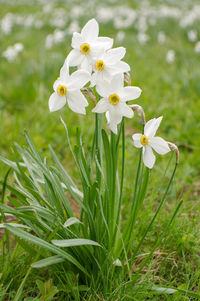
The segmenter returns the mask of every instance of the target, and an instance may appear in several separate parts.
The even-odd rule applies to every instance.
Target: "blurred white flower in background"
[[[195,53],[200,53],[200,42],[199,40],[196,44],[194,49]]]
[[[17,43],[12,46],[9,46],[2,54],[2,56],[6,58],[8,62],[11,62],[15,60],[18,55],[18,54],[24,50],[24,45],[21,43]]]
[[[54,10],[53,3],[49,2],[47,4],[46,2],[44,6],[43,7],[43,12],[46,13],[50,13]]]
[[[14,48],[18,53],[24,50],[24,45],[21,43],[16,43],[14,46]]]
[[[35,20],[34,25],[35,28],[40,29],[44,26],[42,25],[44,25],[42,20]]]
[[[23,24],[25,27],[29,27],[33,26],[33,25],[35,21],[35,19],[33,15],[32,14],[28,15],[28,16],[24,18],[22,26]]]
[[[144,32],[148,29],[146,17],[144,16],[140,16],[138,19],[137,23],[136,24],[136,28],[137,28],[139,32]]]
[[[175,51],[173,50],[168,50],[167,54],[166,55],[166,59],[167,63],[172,64],[174,62],[175,58]]]
[[[56,44],[60,43],[64,40],[66,33],[64,31],[57,29],[52,33],[54,34],[51,34],[47,35],[45,42],[45,45],[46,49],[51,49],[55,43]]]
[[[141,32],[139,32],[137,36],[137,38],[140,44],[144,44],[149,40],[149,36],[145,33]]]
[[[188,26],[194,25],[193,24],[194,22],[198,20],[200,20],[200,5],[195,5],[189,10],[187,10],[185,15],[181,18],[180,22],[180,26],[184,28]]]
[[[191,30],[187,33],[188,39],[188,40],[192,42],[196,42],[197,40],[197,31],[195,30]]]
[[[3,18],[1,21],[1,28],[2,32],[6,35],[10,34],[10,33],[12,30],[14,24],[13,21],[13,14],[11,13],[7,13]]]
[[[116,41],[118,42],[122,42],[124,40],[125,36],[125,32],[123,31],[118,31],[117,35],[116,36]]]
[[[120,7],[116,7],[114,16],[116,16],[113,19],[114,23],[114,27],[117,29],[128,28],[133,24],[137,16],[137,15],[136,11],[132,9],[127,7],[119,6]]]
[[[159,31],[161,32],[158,32],[158,36],[157,37],[159,45],[160,44],[164,44],[166,40],[166,36],[164,32],[163,31]]]
[[[54,9],[52,17],[50,23],[50,25],[60,28],[62,28],[66,26],[67,21],[67,17],[66,12],[64,8],[56,8],[58,9]]]
[[[78,5],[74,5],[71,10],[70,15],[73,19],[76,18],[74,19],[81,17],[83,14],[84,16],[84,10],[83,6]]]
[[[78,32],[80,29],[80,27],[77,20],[75,20],[71,22],[67,29],[67,34],[71,35],[72,34],[74,33],[72,32]]]
[[[100,7],[97,11],[97,19],[102,23],[106,23],[113,19],[115,14],[113,8],[109,7]]]

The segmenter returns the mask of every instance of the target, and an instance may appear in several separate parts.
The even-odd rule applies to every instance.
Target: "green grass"
[[[179,200],[183,200],[183,205],[174,223],[169,235],[158,248],[149,267],[143,269],[143,276],[136,287],[126,284],[126,291],[119,300],[183,300],[190,300],[187,294],[187,290],[200,294],[199,287],[200,275],[199,239],[200,227],[199,220],[200,204],[199,199],[200,153],[200,83],[199,54],[194,53],[194,44],[187,40],[187,29],[179,28],[178,22],[169,19],[161,20],[154,26],[150,26],[147,32],[151,39],[143,46],[137,40],[137,32],[135,28],[125,29],[125,40],[120,43],[115,42],[115,46],[121,45],[127,48],[126,60],[131,66],[132,83],[142,88],[142,95],[136,102],[144,107],[146,114],[147,120],[155,117],[164,116],[159,133],[164,138],[177,144],[180,150],[180,162],[174,184],[167,198],[167,202],[163,208],[141,250],[142,256],[138,256],[133,268],[133,273],[138,268],[153,245],[155,240],[164,230]],[[60,120],[60,114],[67,125],[74,145],[76,128],[80,127],[84,145],[88,152],[94,126],[94,117],[91,112],[92,104],[88,108],[87,116],[79,116],[70,111],[67,107],[58,112],[50,114],[48,108],[48,99],[52,92],[52,84],[59,74],[59,70],[70,48],[71,36],[67,36],[63,42],[54,46],[51,50],[45,50],[45,37],[55,29],[49,23],[51,16],[43,13],[39,4],[28,4],[11,5],[1,2],[0,19],[8,12],[27,15],[33,13],[44,21],[44,26],[40,29],[15,26],[8,36],[0,35],[0,49],[1,53],[9,46],[17,42],[22,42],[25,49],[14,62],[10,63],[0,56],[0,154],[12,160],[15,156],[11,148],[16,140],[21,146],[25,141],[23,133],[25,128],[41,152],[51,160],[47,144],[51,144],[65,166],[74,178],[77,174],[66,142],[65,132]],[[0,255],[0,300],[6,300],[8,295],[11,301],[25,275],[32,259],[26,255],[18,242],[5,262]],[[170,156],[158,157],[155,168],[151,171],[150,184],[150,189],[144,203],[144,212],[139,218],[144,222],[137,234],[141,236],[159,204],[160,199],[166,183],[162,184],[160,180]],[[134,119],[126,121],[126,155],[124,210],[124,220],[129,215],[129,206],[133,184],[130,179],[134,177],[136,170],[136,164],[139,154],[132,144],[131,135],[139,129],[139,118],[135,115]],[[34,270],[26,282],[24,292],[28,296],[40,296],[40,291],[35,280],[47,281],[53,278],[53,284],[58,288],[57,300],[64,298],[71,298],[62,283],[57,277],[57,271],[51,270]],[[147,290],[153,284],[158,286],[178,288],[184,292],[173,295],[160,294]],[[118,31],[114,28],[112,23],[100,25],[101,34],[115,38]],[[173,49],[176,54],[175,62],[169,66],[165,59],[168,49]],[[164,31],[166,35],[166,42],[161,46],[157,41],[157,35],[158,31]],[[96,296],[95,292],[90,291],[82,295],[85,300],[95,300]],[[67,17],[70,18],[70,3],[65,4],[61,0],[56,6],[61,5],[65,9]],[[1,180],[5,175],[7,167],[0,162],[0,174]],[[76,285],[77,279],[68,274],[68,282]],[[80,20],[81,27],[90,16],[83,16]],[[190,28],[196,28],[200,38],[199,22]],[[170,169],[167,174],[167,180],[170,176]],[[4,248],[0,241],[0,249]],[[160,5],[157,1],[151,2]],[[135,2],[134,7],[139,5]]]

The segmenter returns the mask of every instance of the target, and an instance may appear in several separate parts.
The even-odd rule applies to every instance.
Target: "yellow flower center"
[[[118,95],[116,94],[111,94],[109,97],[110,104],[111,102],[113,105],[117,105],[120,99]]]
[[[62,96],[66,95],[67,91],[67,87],[63,85],[59,85],[57,89],[58,94],[61,96]]]
[[[102,71],[104,69],[105,65],[103,61],[102,60],[98,60],[95,66],[98,71]]]
[[[147,137],[144,135],[143,134],[140,140],[141,144],[144,146],[146,146],[148,143],[148,137]]]
[[[85,43],[83,43],[80,47],[81,52],[84,54],[89,54],[89,53],[91,49],[89,44]]]

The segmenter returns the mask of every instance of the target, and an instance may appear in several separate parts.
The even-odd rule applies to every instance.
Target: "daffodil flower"
[[[98,37],[99,33],[99,26],[96,20],[92,19],[87,22],[83,28],[82,27],[81,33],[74,32],[73,35],[72,39],[72,43],[71,45],[73,49],[69,54],[67,58],[68,62],[69,62],[69,66],[78,66],[82,69],[89,71],[91,71],[92,67],[92,60],[106,50],[112,48],[113,43],[113,39],[107,38],[109,37]]]
[[[94,60],[93,66],[94,72],[92,75],[91,82],[91,86],[97,85],[104,80],[106,81],[110,81],[111,77],[115,75],[126,72],[130,71],[130,66],[126,63],[120,60],[125,56],[126,50],[124,47],[117,47],[119,48],[114,48],[107,51],[102,54],[99,58]]]
[[[117,126],[121,121],[123,116],[130,118],[132,118],[134,113],[132,109],[126,104],[126,101],[130,101],[139,97],[141,93],[141,89],[137,87],[128,86],[124,88],[124,76],[120,74],[112,78],[110,82],[105,81],[97,86],[96,89],[98,93],[102,97],[95,107],[92,111],[96,113],[101,113],[108,112],[107,115],[109,114],[109,126],[112,131],[117,135]]]
[[[70,75],[69,76],[68,70],[65,66],[61,69],[60,76],[55,82],[53,86],[53,88],[55,92],[50,96],[49,101],[49,106],[50,112],[56,111],[62,108],[66,103],[67,102],[70,109],[74,112],[82,114],[86,114],[85,109],[88,105],[88,103],[86,99],[80,90],[90,79],[91,77],[89,73],[83,70],[80,70],[76,71]]]
[[[145,166],[149,168],[153,168],[156,159],[153,150],[157,152],[159,154],[163,155],[169,152],[170,150],[168,143],[163,139],[159,137],[155,137],[155,135],[163,117],[160,117],[156,119],[156,118],[149,120],[146,124],[144,128],[144,134],[135,134],[132,136],[134,143],[134,145],[138,148],[144,147],[143,148],[143,161]]]

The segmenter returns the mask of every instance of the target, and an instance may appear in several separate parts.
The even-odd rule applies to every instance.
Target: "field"
[[[129,288],[124,295],[119,296],[118,300],[200,300],[200,253],[199,244],[200,224],[199,220],[200,204],[200,72],[199,64],[200,58],[200,8],[199,1],[122,1],[75,1],[46,1],[0,0],[0,124],[1,128],[0,145],[0,155],[12,160],[17,156],[13,151],[13,146],[16,141],[19,145],[25,144],[24,129],[28,132],[40,154],[52,163],[48,145],[51,145],[72,177],[76,178],[77,174],[67,142],[64,127],[60,120],[60,115],[67,124],[72,143],[74,146],[77,127],[80,129],[85,150],[89,153],[94,129],[94,119],[91,101],[85,116],[75,114],[66,106],[58,112],[49,113],[48,100],[53,90],[52,86],[58,75],[64,60],[71,49],[71,38],[74,31],[79,31],[88,20],[95,17],[99,23],[101,36],[114,37],[114,47],[122,46],[126,48],[125,60],[131,67],[132,84],[142,89],[142,94],[134,103],[141,105],[146,113],[147,120],[156,117],[163,116],[162,126],[159,130],[159,135],[178,146],[180,153],[180,161],[172,188],[169,193],[166,202],[147,237],[133,268],[133,274],[151,250],[155,239],[163,232],[178,202],[183,199],[183,204],[167,237],[156,250],[150,264],[142,269],[142,276],[136,286]],[[31,259],[17,243],[5,259],[0,253],[0,300],[12,300],[29,267]],[[142,233],[157,208],[167,180],[170,176],[171,164],[163,182],[162,175],[171,157],[168,153],[166,156],[157,156],[155,167],[151,170],[149,188],[144,204],[144,210],[139,217],[143,222],[138,234]],[[126,119],[126,152],[125,179],[123,207],[123,221],[127,219],[133,183],[131,179],[136,172],[138,156],[138,151],[134,148],[131,135],[138,132],[140,128],[139,119],[136,113],[133,119]],[[23,298],[33,297],[37,300],[49,300],[41,297],[36,281],[46,282],[53,278],[53,284],[61,293],[62,289],[52,270],[33,270],[27,280],[22,294]],[[149,289],[152,285],[178,289],[177,293],[157,291],[152,293]],[[14,57],[7,49],[19,42],[19,53]],[[8,169],[6,165],[0,162],[0,177],[2,181]],[[86,300],[103,300],[94,293],[89,292]],[[62,299],[57,292],[54,300],[79,300],[73,296]],[[108,299],[104,296],[104,300],[114,300],[111,295]],[[10,176],[11,183],[15,180]]]

